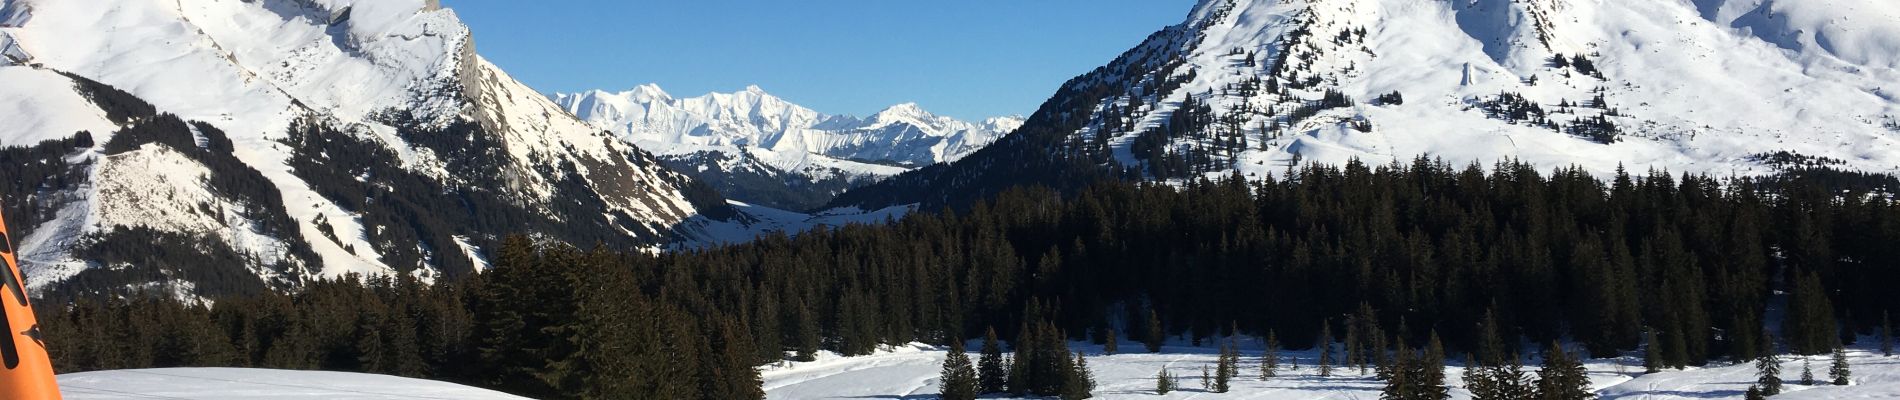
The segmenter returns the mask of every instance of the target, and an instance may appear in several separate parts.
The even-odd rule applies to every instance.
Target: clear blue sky
[[[1032,113],[1062,82],[1106,63],[1157,30],[1184,20],[1195,0],[443,0],[474,30],[478,52],[542,92],[571,92],[590,89],[623,90],[643,83],[656,83],[676,97],[697,96],[711,91],[730,92],[755,84],[776,95],[822,112],[866,116],[894,103],[915,102],[936,113],[966,119]]]

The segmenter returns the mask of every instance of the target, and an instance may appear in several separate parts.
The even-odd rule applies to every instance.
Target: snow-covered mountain
[[[645,85],[623,92],[593,91],[553,96],[563,108],[602,129],[610,130],[622,139],[655,153],[667,165],[708,183],[735,200],[785,209],[806,210],[823,204],[839,192],[919,167],[959,159],[1019,127],[1021,118],[1006,117],[971,123],[932,114],[913,104],[895,105],[867,118],[820,113],[774,96],[755,86],[733,93],[714,93],[692,98],[674,98],[656,85]]]
[[[1651,168],[1722,176],[1771,174],[1795,164],[1889,173],[1900,170],[1900,3],[1872,0],[1202,0],[1183,23],[1164,29],[1107,65],[1067,83],[1020,131],[954,164],[920,170],[842,196],[837,204],[868,206],[966,201],[1014,184],[1072,182],[1110,176],[1171,180],[1236,172],[1256,176],[1279,173],[1295,162],[1406,162],[1422,154],[1456,164],[1516,159],[1550,168],[1572,166],[1606,174],[1621,166],[1638,171]]]
[[[732,211],[715,192],[659,165],[654,157],[573,117],[556,104],[477,55],[472,34],[454,13],[429,0],[0,0],[0,144],[17,147],[0,152],[7,174],[4,204],[32,288],[85,292],[143,285],[184,295],[283,288],[311,279],[349,274],[410,273],[424,278],[469,272],[482,264],[483,249],[509,233],[529,233],[548,240],[651,248],[690,232],[679,232],[693,219],[724,216]]]

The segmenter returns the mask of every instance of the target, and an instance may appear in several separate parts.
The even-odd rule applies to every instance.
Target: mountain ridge
[[[0,144],[23,147],[0,154],[15,164],[36,160],[47,167],[9,173],[15,181],[39,183],[8,194],[6,215],[19,238],[22,263],[36,292],[81,293],[156,290],[184,297],[291,287],[310,280],[342,276],[406,274],[426,279],[472,273],[503,234],[528,233],[549,240],[654,248],[692,233],[693,220],[730,217],[732,211],[716,193],[662,165],[650,155],[578,120],[477,54],[472,33],[453,12],[431,0],[126,1],[0,0],[0,46],[8,56],[0,75],[18,77],[22,90],[0,89],[0,105],[30,112],[19,122],[0,127]],[[189,257],[224,260],[235,270],[192,268]]]
[[[809,210],[823,204],[831,195],[918,167],[958,159],[992,142],[995,138],[1020,126],[1020,119],[997,117],[976,123],[931,114],[916,103],[899,103],[866,117],[822,113],[777,97],[754,85],[739,91],[678,98],[652,83],[619,92],[597,90],[574,93],[556,93],[551,97],[569,112],[640,147],[655,152],[668,166],[710,183],[735,200],[785,209]]]
[[[1773,175],[1785,169],[1770,161],[1785,153],[1811,164],[1878,173],[1900,172],[1900,106],[1885,83],[1900,81],[1900,72],[1886,55],[1900,53],[1900,9],[1873,1],[1788,2],[1767,0],[1595,1],[1554,0],[1445,2],[1421,0],[1204,0],[1178,25],[1165,28],[1107,65],[1068,82],[1016,134],[951,165],[921,169],[841,196],[832,206],[878,207],[899,204],[958,205],[1015,184],[1072,185],[1077,177],[1179,181],[1237,173],[1257,178],[1286,172],[1288,165],[1309,162],[1339,164],[1355,159],[1380,165],[1425,156],[1460,164],[1521,160],[1546,168],[1577,166],[1602,175],[1624,168],[1741,176]],[[1044,171],[1026,175],[1021,166],[1033,163]]]

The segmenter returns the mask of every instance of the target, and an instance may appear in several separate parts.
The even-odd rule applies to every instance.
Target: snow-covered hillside
[[[1163,30],[1110,64],[1066,84],[1018,133],[949,167],[917,172],[843,201],[864,206],[918,202],[948,192],[985,192],[1014,174],[1037,155],[1104,166],[1153,179],[1179,179],[1236,172],[1258,176],[1285,171],[1290,162],[1338,163],[1356,158],[1370,163],[1405,162],[1417,156],[1441,157],[1456,164],[1514,158],[1550,168],[1576,165],[1591,171],[1662,169],[1724,176],[1770,174],[1791,163],[1891,173],[1900,167],[1900,5],[1884,0],[1202,0],[1184,23]]]
[[[866,118],[821,113],[774,96],[755,86],[733,93],[713,93],[693,98],[674,98],[656,85],[645,85],[623,92],[594,91],[554,95],[555,101],[577,116],[655,154],[670,167],[712,184],[733,199],[774,207],[802,210],[819,206],[838,192],[922,166],[959,159],[1021,126],[1021,118],[1001,117],[974,123],[931,114],[913,103],[895,105]]]
[[[219,400],[271,399],[275,400],[414,399],[511,400],[526,398],[451,383],[380,375],[335,372],[218,368],[173,368],[163,369],[100,371],[59,375],[62,397],[69,400],[122,400],[145,399]]]
[[[424,278],[465,272],[480,264],[479,249],[510,233],[533,233],[553,239],[654,247],[680,234],[673,228],[690,219],[729,212],[715,194],[658,165],[653,157],[569,115],[556,104],[476,55],[473,36],[451,11],[430,0],[183,0],[0,0],[0,109],[8,116],[0,126],[0,146],[30,146],[88,131],[90,139],[37,150],[61,156],[31,160],[20,150],[8,162],[58,166],[15,180],[45,183],[7,194],[8,217],[19,238],[23,266],[37,290],[91,271],[102,289],[163,275],[168,286],[205,289],[202,280],[234,281],[224,272],[208,274],[177,262],[179,252],[147,250],[167,245],[234,263],[272,287],[347,273],[413,273]]]
[[[1383,382],[1350,368],[1338,369],[1332,377],[1320,377],[1314,364],[1318,354],[1307,352],[1282,352],[1283,368],[1293,363],[1285,357],[1296,357],[1301,370],[1280,370],[1277,377],[1264,381],[1259,378],[1260,349],[1243,350],[1242,373],[1229,393],[1212,393],[1200,387],[1201,368],[1215,366],[1219,349],[1167,345],[1161,354],[1142,353],[1103,355],[1097,346],[1075,345],[1074,350],[1085,351],[1096,381],[1095,399],[1247,399],[1270,400],[1378,399]],[[945,351],[920,344],[892,348],[867,357],[837,357],[828,354],[813,362],[771,366],[762,371],[768,399],[932,398],[940,391],[939,375]],[[1681,371],[1670,370],[1644,375],[1639,358],[1591,360],[1585,364],[1600,399],[1683,400],[1739,397],[1756,380],[1753,364],[1719,365]],[[1802,360],[1784,356],[1782,376],[1788,384],[1776,399],[1900,398],[1900,359],[1863,351],[1850,351],[1853,386],[1798,386]],[[1155,375],[1164,368],[1176,374],[1180,389],[1164,396],[1155,393]],[[1447,382],[1453,399],[1470,399],[1470,393],[1461,387],[1462,366],[1451,365],[1447,371]],[[1825,380],[1829,359],[1816,356],[1812,361],[1817,379]]]

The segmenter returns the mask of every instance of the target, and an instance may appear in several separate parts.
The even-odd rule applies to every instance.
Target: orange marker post
[[[4,261],[6,269],[0,275],[0,312],[5,313],[0,318],[0,333],[6,336],[0,340],[0,399],[13,400],[61,399],[61,395],[58,388],[53,369],[25,290],[10,235],[0,216],[0,261]]]

